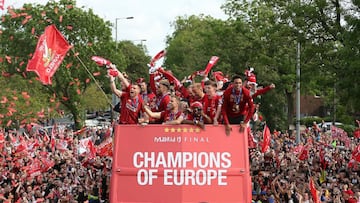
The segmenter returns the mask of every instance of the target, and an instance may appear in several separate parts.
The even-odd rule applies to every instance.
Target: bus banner
[[[239,202],[244,203],[251,202],[251,180],[249,167],[248,144],[246,132],[240,133],[239,126],[232,126],[232,133],[226,137],[224,126],[206,126],[205,131],[190,125],[171,126],[167,125],[150,125],[146,126],[130,125],[116,125],[115,130],[114,148],[110,192],[110,199],[112,203],[129,202],[164,202],[168,203],[187,202]]]

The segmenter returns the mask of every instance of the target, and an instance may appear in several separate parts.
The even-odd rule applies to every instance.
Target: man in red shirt
[[[140,95],[141,95],[143,100],[146,105],[150,105],[148,104],[151,103],[155,98],[155,94],[148,88],[148,84],[146,82],[144,78],[139,78],[136,82],[138,83],[141,88],[141,90]]]
[[[204,84],[205,85],[204,89],[206,94],[204,97],[203,101],[204,107],[204,112],[210,119],[210,121],[209,121],[205,119],[205,123],[208,124],[212,124],[217,125],[219,121],[219,118],[221,114],[222,102],[222,97],[216,93],[217,87],[217,83],[211,80],[207,80]]]
[[[170,88],[170,84],[168,80],[166,79],[162,79],[159,83],[158,87],[156,90],[157,92],[156,109],[155,111],[159,112],[163,111],[167,109],[167,105],[169,104],[170,100],[170,94],[169,92]],[[154,111],[153,108],[152,110]]]
[[[194,102],[198,101],[202,103],[204,102],[204,100],[205,94],[201,83],[194,83],[191,90],[193,94],[193,98],[192,96],[189,100],[190,105]]]
[[[115,84],[115,79],[114,77],[110,75],[110,85],[112,92],[120,98],[121,102],[121,108],[119,122],[121,124],[137,124],[140,114],[143,110],[142,108],[143,106],[143,101],[140,95],[140,86],[137,84],[132,84],[131,86],[129,82],[120,71],[118,71],[118,73],[117,77],[119,78],[123,85],[129,89],[129,92],[125,92],[118,89],[117,88]]]
[[[241,76],[235,75],[232,79],[232,86],[226,89],[223,95],[223,99],[222,112],[223,117],[225,126],[226,134],[229,135],[231,129],[230,124],[240,124],[240,130],[244,130],[247,124],[251,118],[253,114],[254,110],[254,106],[252,98],[248,89],[243,86]]]
[[[207,116],[206,115],[203,110],[203,106],[201,102],[197,101],[194,101],[190,106],[190,111],[186,118],[182,122],[182,124],[189,124],[197,126],[201,128],[201,129],[205,129],[205,124],[204,120],[207,119],[211,119]]]
[[[180,99],[175,96],[171,96],[171,99],[167,109],[163,111],[159,112],[152,112],[148,106],[145,106],[144,111],[152,118],[158,119],[165,124],[181,124],[184,118],[184,115],[182,111],[180,110],[179,109]]]

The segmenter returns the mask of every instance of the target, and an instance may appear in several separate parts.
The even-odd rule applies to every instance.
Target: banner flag
[[[320,203],[320,201],[318,197],[317,191],[313,180],[314,179],[310,178],[309,185],[310,190],[313,200],[314,203]]]
[[[299,160],[304,161],[302,160],[307,160],[308,158],[308,154],[309,154],[307,145],[305,146],[303,146],[302,150],[299,155],[299,157],[298,155]]]
[[[263,154],[264,153],[265,153],[269,147],[270,145],[271,134],[270,133],[270,129],[265,125],[263,133],[263,141],[261,150]]]
[[[150,67],[154,67],[156,62],[160,59],[165,56],[166,53],[165,50],[162,50],[156,54],[151,60],[149,65]]]
[[[46,26],[44,34],[41,35],[38,42],[34,53],[32,58],[27,65],[26,71],[34,71],[38,75],[41,82],[45,85],[52,84],[51,79],[60,65],[65,56],[67,52],[71,47],[66,40],[53,24],[49,26],[47,28]]]
[[[209,73],[212,67],[216,64],[219,59],[219,57],[217,56],[212,56],[207,65],[205,69],[202,74],[205,76],[207,76]]]

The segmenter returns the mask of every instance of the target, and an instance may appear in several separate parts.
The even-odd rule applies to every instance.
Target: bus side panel
[[[244,203],[251,202],[251,177],[250,177],[247,135],[239,132],[239,127],[234,125],[230,136],[226,136],[224,126],[206,126],[205,131],[190,125],[173,126],[165,125],[150,125],[143,127],[135,125],[118,125],[115,130],[114,149],[110,194],[111,203],[128,202],[162,202],[166,203],[189,202],[237,202]]]

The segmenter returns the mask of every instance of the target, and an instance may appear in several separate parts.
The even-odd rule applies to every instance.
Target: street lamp
[[[117,40],[118,36],[117,37],[118,29],[118,20],[125,20],[134,19],[134,17],[133,16],[129,16],[127,17],[123,17],[115,18],[115,36],[116,50],[117,52],[118,44]],[[112,94],[112,106],[114,107],[119,101],[119,100],[115,94]],[[116,114],[112,108],[111,111],[111,121],[113,121]]]
[[[134,19],[134,17],[132,16],[128,16],[130,17],[125,17],[115,18],[115,41],[117,44],[117,39],[118,27],[117,22],[118,24],[118,20],[123,20]],[[117,46],[116,47],[117,49]]]

